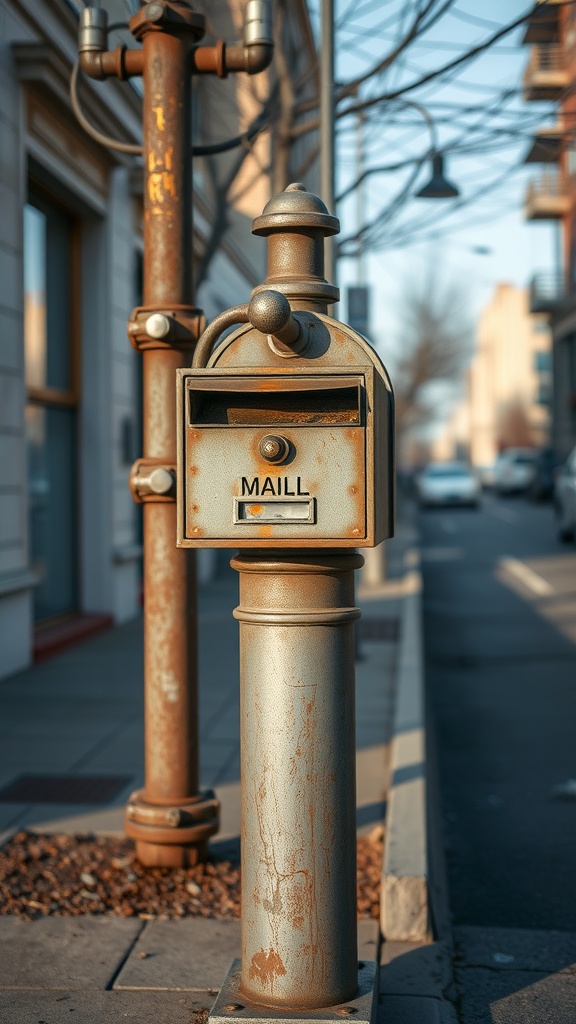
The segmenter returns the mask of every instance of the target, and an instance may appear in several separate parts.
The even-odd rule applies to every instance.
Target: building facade
[[[497,286],[490,301],[482,311],[477,325],[475,353],[468,369],[464,396],[455,408],[443,431],[434,444],[434,454],[436,459],[465,458],[477,469],[492,465],[500,451],[508,447],[544,447],[549,444],[552,385],[551,335],[545,314],[534,315],[529,311],[529,291],[503,282]]]
[[[548,314],[553,338],[553,386],[551,441],[558,455],[564,459],[576,442],[576,89],[576,6],[555,0],[538,0],[528,20],[524,40],[530,50],[523,81],[524,100],[531,103],[555,103],[556,117],[536,132],[526,158],[527,163],[539,165],[527,191],[525,209],[529,221],[547,221],[555,223],[558,236],[557,267],[551,272],[535,272],[530,291],[531,312]]]
[[[98,146],[77,124],[69,101],[69,78],[76,57],[79,4],[61,0],[0,0],[0,466],[0,677],[27,666],[59,636],[72,638],[111,622],[121,623],[139,614],[141,583],[141,520],[126,483],[132,462],[141,452],[141,362],[127,341],[126,322],[131,310],[141,302],[142,258],[142,177],[137,160]],[[250,223],[270,195],[271,134],[266,135],[245,156],[238,175],[224,195],[217,187],[225,172],[217,158],[195,163],[194,251],[199,266],[223,203],[227,215],[195,298],[210,318],[227,306],[246,301],[265,273],[265,246],[250,234]],[[205,81],[195,93],[195,136],[207,141],[226,139],[244,127],[274,79],[270,71],[261,83]],[[130,143],[141,140],[141,95],[137,83],[83,83],[80,96],[87,116],[102,131]],[[301,61],[315,59],[306,3],[286,5],[286,32]],[[209,15],[210,33],[230,39],[239,36],[243,4],[222,1],[197,5]],[[129,3],[102,0],[111,21],[126,20]],[[202,556],[201,575],[211,572],[210,552]]]

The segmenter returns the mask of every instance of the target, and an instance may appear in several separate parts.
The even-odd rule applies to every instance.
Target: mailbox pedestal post
[[[240,574],[240,604],[233,614],[240,622],[242,833],[242,992],[255,1003],[305,1009],[333,1005],[352,999],[357,992],[355,767],[353,622],[361,614],[354,606],[354,571],[364,560],[353,552],[294,551],[242,552],[230,563]]]

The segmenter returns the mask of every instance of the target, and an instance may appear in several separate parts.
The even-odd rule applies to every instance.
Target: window
[[[78,382],[78,331],[76,319],[78,279],[78,225],[74,218],[39,192],[31,191],[24,212],[24,345],[27,398],[26,415],[28,458],[29,535],[31,566],[39,580],[35,592],[35,620],[45,620],[69,613],[77,608],[77,530],[76,485]]]
[[[537,373],[547,373],[551,372],[551,353],[548,351],[538,351],[534,353],[534,368]]]

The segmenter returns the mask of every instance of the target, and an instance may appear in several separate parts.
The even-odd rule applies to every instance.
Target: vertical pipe
[[[354,606],[354,571],[364,560],[356,553],[276,552],[241,553],[230,562],[240,575],[240,603],[234,614],[240,623],[242,828],[242,959],[241,988],[245,997],[259,1004],[303,1009],[333,1005],[351,998],[357,991],[355,771],[353,621],[360,613]]]
[[[320,158],[321,196],[331,214],[335,214],[335,174],[334,159],[335,155],[334,132],[334,0],[322,0],[321,11],[320,91]],[[326,241],[325,260],[325,277],[330,282],[336,284],[335,240],[330,238]]]
[[[194,735],[197,699],[194,579],[195,552],[180,552],[176,547],[176,507],[174,503],[145,503],[144,508],[145,579],[144,593],[145,725],[145,800],[152,803],[178,801],[198,792],[198,753]],[[185,35],[150,32],[144,37],[145,81],[144,151],[146,158],[144,173],[144,305],[157,306],[191,302],[191,175],[189,162],[191,105],[188,66],[189,42]],[[176,368],[182,364],[182,354],[174,349],[144,351],[144,458],[163,458],[169,463],[176,459],[176,441],[174,385]]]
[[[129,805],[127,831],[135,840],[139,860],[148,865],[185,866],[206,856],[207,836],[217,830],[214,799],[203,801],[198,791],[199,786],[195,553],[176,549],[176,502],[144,502],[144,676],[145,698],[145,786]],[[144,60],[144,305],[168,309],[173,304],[191,303],[192,279],[191,109],[190,56],[195,37],[192,32],[166,29],[146,31],[143,36]],[[189,355],[167,345],[143,352],[143,426],[144,458],[171,464],[176,462],[175,369],[189,361]]]

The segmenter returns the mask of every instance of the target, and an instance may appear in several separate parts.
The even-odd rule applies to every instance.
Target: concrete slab
[[[458,1018],[454,1009],[451,1004],[437,999],[425,996],[409,996],[385,995],[380,998],[377,1017],[377,1024],[458,1024]],[[465,1024],[470,1024],[468,1017]]]
[[[183,920],[153,921],[146,925],[114,984],[116,990],[137,989],[195,991],[217,993],[225,978],[233,960],[240,955],[240,920],[220,921],[201,918],[191,918]]]
[[[446,945],[437,942],[428,944],[400,942],[383,942],[381,954],[380,989],[381,995],[402,995],[421,996],[449,1000],[454,994],[453,972],[450,951]]]
[[[462,1020],[469,1024],[547,1024],[573,1024],[576,1017],[576,977],[572,974],[546,974],[531,972],[497,971],[493,969],[465,969],[457,972],[457,983],[460,994],[459,1005]]]
[[[75,991],[107,989],[143,926],[143,921],[108,917],[77,917],[71,918],[47,917],[31,922],[22,921],[14,917],[0,916],[0,989],[60,989]]]
[[[462,926],[454,930],[454,943],[457,962],[460,966],[515,971],[558,972],[576,974],[576,934],[572,932]]]
[[[120,1021],[135,1024],[183,1024],[204,1024],[212,997],[207,1000],[176,992],[70,992],[62,993],[21,991],[0,992],[0,1019],[10,1024],[69,1024],[72,1020],[80,1024],[116,1024]]]
[[[359,961],[369,961],[378,962],[380,936],[379,933],[379,921],[372,919],[363,919],[358,921],[358,957]]]

